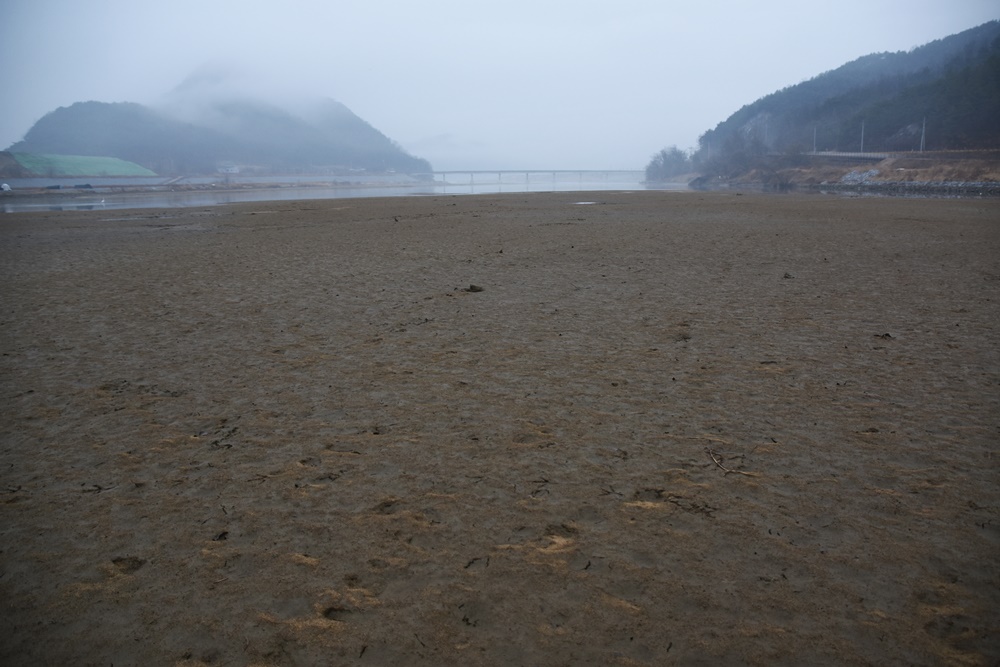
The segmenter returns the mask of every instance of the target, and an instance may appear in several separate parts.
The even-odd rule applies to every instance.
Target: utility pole
[[[924,152],[925,148],[925,144],[926,122],[926,117],[924,117],[923,121],[921,137],[920,144],[920,153]]]
[[[865,122],[863,119],[861,129],[861,148],[859,152],[864,153],[864,132]]]
[[[815,154],[817,151],[817,139],[816,141],[817,134],[817,128],[814,124],[813,141],[813,153]]]

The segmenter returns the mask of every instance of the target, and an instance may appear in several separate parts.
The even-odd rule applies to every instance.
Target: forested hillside
[[[817,151],[860,152],[989,149],[1000,148],[1000,21],[994,21],[906,52],[870,54],[802,83],[778,91],[744,107],[701,137],[692,161],[701,172],[719,174],[746,171],[758,156],[780,154],[791,155]]]

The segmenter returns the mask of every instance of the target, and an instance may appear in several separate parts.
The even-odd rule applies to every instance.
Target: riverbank
[[[0,569],[0,662],[15,664],[533,664],[986,665],[999,659],[1000,459],[995,451],[1000,405],[1000,203],[990,199],[900,199],[686,192],[592,192],[254,203],[184,209],[16,213],[0,217],[2,530]]]
[[[862,160],[821,155],[773,156],[761,159],[760,164],[741,174],[727,178],[702,176],[692,179],[690,184],[694,189],[709,190],[741,188],[763,191],[809,191],[880,194],[900,196],[974,196],[991,197],[1000,196],[1000,154],[995,151],[971,151],[936,154],[897,154],[878,160]]]
[[[253,202],[267,202],[446,195],[542,192],[611,192],[617,190],[642,190],[645,186],[638,182],[598,180],[563,180],[547,179],[503,180],[493,175],[494,179],[481,179],[462,182],[412,180],[402,177],[381,182],[280,182],[211,183],[179,185],[103,185],[53,189],[47,188],[21,188],[0,194],[0,213],[19,213],[41,211],[104,210],[151,208],[184,208]],[[682,183],[664,184],[657,189],[686,190],[687,186]]]

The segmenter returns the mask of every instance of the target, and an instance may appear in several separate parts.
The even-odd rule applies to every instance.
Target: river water
[[[22,212],[46,210],[104,210],[132,208],[160,208],[212,206],[231,203],[373,197],[491,194],[500,193],[642,190],[641,172],[451,172],[424,183],[389,175],[382,182],[364,185],[343,183],[332,186],[321,185],[319,180],[297,179],[298,184],[275,182],[271,184],[260,178],[245,182],[217,183],[213,189],[210,181],[199,185],[207,189],[171,191],[165,189],[145,192],[113,192],[114,187],[123,183],[96,179],[86,181],[93,189],[73,188],[81,183],[57,183],[62,189],[49,195],[18,196],[17,189],[25,187],[48,187],[55,182],[50,178],[43,183],[8,181],[14,189],[12,193],[0,193],[0,212]],[[129,186],[162,186],[162,178],[155,183],[145,183],[129,180]],[[677,184],[667,189],[685,190],[685,184]]]

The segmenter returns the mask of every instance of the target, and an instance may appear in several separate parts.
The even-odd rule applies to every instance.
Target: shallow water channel
[[[379,197],[486,194],[529,192],[636,190],[647,189],[641,182],[593,181],[515,183],[493,182],[469,183],[448,183],[437,181],[433,183],[408,185],[342,186],[329,187],[311,186],[258,187],[233,189],[135,192],[107,192],[102,188],[96,188],[92,191],[54,192],[50,195],[44,194],[21,196],[14,192],[0,196],[0,211],[10,213],[49,210],[99,210],[108,209],[193,207],[250,202]],[[666,189],[685,190],[684,183]]]

